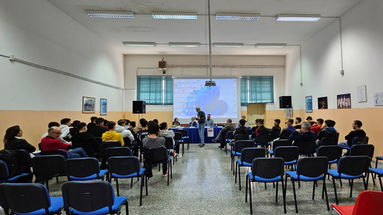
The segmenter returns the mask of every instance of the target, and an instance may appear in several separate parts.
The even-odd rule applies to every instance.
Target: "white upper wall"
[[[136,100],[137,90],[136,75],[162,75],[162,72],[157,69],[158,65],[158,61],[164,57],[168,64],[167,74],[177,78],[195,77],[197,78],[208,77],[208,71],[206,67],[208,58],[204,55],[124,55],[124,63],[126,94],[126,109],[131,112],[132,101]],[[285,87],[285,56],[236,56],[216,55],[212,57],[213,73],[213,77],[234,77],[238,78],[242,76],[265,76],[269,75],[274,76],[274,104],[268,104],[266,109],[277,109],[279,106],[278,96],[284,95]],[[146,111],[173,111],[172,106],[149,105]]]
[[[293,95],[294,103],[294,109],[304,109],[304,96],[313,95],[313,107],[317,109],[317,97],[328,96],[329,109],[336,108],[336,96],[339,94],[351,93],[352,108],[373,107],[373,95],[377,92],[383,92],[383,87],[382,83],[383,77],[381,70],[383,67],[382,55],[383,45],[383,12],[383,1],[379,0],[364,0],[359,4],[342,16],[343,47],[344,57],[344,68],[345,72],[344,76],[340,75],[341,66],[340,51],[339,22],[335,21],[302,44],[303,82],[303,86],[299,92],[299,59],[299,54],[290,54],[287,58],[287,69],[286,91]],[[357,103],[357,85],[367,85],[367,103]]]
[[[0,54],[7,55],[13,55],[18,58],[57,69],[118,87],[124,87],[123,76],[122,55],[111,50],[104,41],[47,1],[43,0],[1,0],[0,5]],[[0,76],[0,96],[4,102],[0,103],[0,109],[5,110],[66,110],[81,111],[81,96],[93,96],[97,98],[97,111],[100,97],[109,98],[109,111],[122,111],[122,91],[70,77],[35,68],[17,63],[11,63],[5,58],[0,58]]]

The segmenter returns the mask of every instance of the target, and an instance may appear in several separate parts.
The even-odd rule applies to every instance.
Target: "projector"
[[[205,82],[205,86],[211,87],[212,86],[216,86],[216,85],[215,81],[209,80],[211,81],[207,81]]]

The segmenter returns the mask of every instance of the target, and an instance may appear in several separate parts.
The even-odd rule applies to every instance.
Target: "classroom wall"
[[[295,54],[286,57],[286,91],[293,95],[293,103],[294,109],[304,110],[304,96],[313,96],[313,108],[317,109],[317,98],[327,96],[329,109],[325,110],[314,110],[314,113],[305,113],[301,116],[311,115],[315,118],[321,117],[334,119],[337,123],[336,127],[340,132],[340,140],[344,140],[344,136],[352,129],[351,124],[354,119],[358,119],[365,123],[363,127],[370,138],[370,143],[375,144],[375,154],[383,155],[383,147],[381,142],[383,138],[383,133],[380,125],[383,120],[383,107],[374,107],[374,102],[373,95],[378,92],[383,92],[383,86],[381,83],[383,79],[383,73],[380,71],[383,66],[381,50],[383,49],[383,22],[382,24],[383,16],[381,12],[383,8],[383,1],[379,0],[364,0],[342,16],[343,49],[344,59],[344,77],[340,73],[341,68],[339,26],[339,22],[335,21],[331,24],[307,40],[302,43],[303,87],[299,86],[300,79],[299,62],[299,54],[298,49]],[[347,93],[351,93],[352,109],[348,110],[341,109],[336,109],[336,95]],[[363,103],[358,103],[357,98],[357,85],[367,85],[367,102]]]
[[[13,55],[17,58],[50,67],[93,80],[117,87],[124,88],[124,76],[123,71],[122,56],[100,38],[45,0],[31,0],[25,1],[3,0],[0,3],[0,54],[8,56]],[[89,96],[96,97],[96,111],[95,115],[99,115],[99,98],[107,98],[109,113],[106,117],[115,120],[121,118],[123,114],[123,90],[112,88],[71,77],[36,68],[15,62],[10,62],[8,58],[0,57],[0,136],[4,135],[6,128],[17,124],[21,126],[24,131],[24,137],[33,144],[37,144],[41,136],[47,129],[47,122],[52,121],[58,121],[62,118],[67,117],[74,119],[80,119],[88,122],[91,115],[81,113],[82,96]],[[0,149],[3,145],[1,140]]]

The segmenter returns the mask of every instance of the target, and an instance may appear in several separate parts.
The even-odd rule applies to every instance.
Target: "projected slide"
[[[237,93],[237,79],[213,79],[216,83],[216,87],[206,87],[205,84],[206,79],[174,79],[174,84],[173,91],[174,95],[173,100],[174,117],[178,117],[183,122],[188,122],[192,116],[196,116],[195,107],[199,106],[206,114],[210,113],[216,122],[223,121],[228,118],[236,119],[238,116]]]

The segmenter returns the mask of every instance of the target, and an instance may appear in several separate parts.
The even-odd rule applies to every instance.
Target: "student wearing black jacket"
[[[103,126],[105,120],[102,118],[98,118],[96,121],[96,126],[95,126],[89,130],[89,133],[93,135],[95,137],[102,137],[102,134],[108,130]]]
[[[33,145],[29,144],[26,140],[21,138],[23,134],[23,132],[20,127],[21,126],[16,125],[11,127],[6,130],[6,133],[4,137],[4,148],[8,150],[12,150],[23,149],[29,152],[30,153],[34,152],[36,149]]]
[[[364,130],[362,128],[361,130],[362,124],[363,123],[359,120],[354,120],[352,124],[353,129],[349,134],[345,136],[345,138],[347,142],[343,142],[338,145],[340,145],[344,147],[351,147],[353,143],[352,142],[355,137],[366,137],[366,134]]]
[[[78,132],[72,139],[72,147],[75,148],[83,148],[87,154],[87,155],[92,156],[93,156],[97,153],[99,148],[99,144],[95,137],[88,132],[87,131],[87,127],[86,123],[82,122],[77,126]]]

